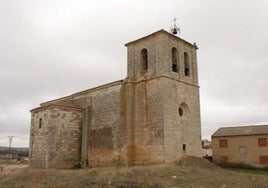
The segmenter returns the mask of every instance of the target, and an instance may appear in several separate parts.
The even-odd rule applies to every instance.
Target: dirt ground
[[[7,174],[19,171],[21,169],[29,167],[27,166],[29,165],[17,164],[13,164],[11,165],[0,165],[0,173],[5,174]]]
[[[6,167],[6,172],[0,172],[0,187],[3,188],[19,187],[32,188],[64,188],[68,187],[89,188],[129,188],[175,188],[179,187],[194,188],[245,188],[268,188],[268,173],[260,173],[256,171],[257,174],[225,170],[215,165],[204,159],[189,157],[173,163],[142,166],[121,166],[94,168],[74,170],[39,169],[26,168],[25,165],[15,169],[12,167]]]

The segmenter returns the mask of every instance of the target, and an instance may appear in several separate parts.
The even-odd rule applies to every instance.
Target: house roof
[[[258,135],[268,135],[268,125],[254,125],[252,126],[247,126],[229,127],[222,127],[217,130],[212,136],[213,137],[219,137],[236,136],[241,136]]]
[[[59,101],[52,103],[54,102],[48,103],[45,104],[47,105],[43,105],[37,108],[32,109],[32,110],[29,111],[31,112],[35,112],[45,109],[53,107],[61,108],[66,109],[72,109],[79,110],[83,110],[83,109],[72,101],[70,100],[62,100],[64,101]]]
[[[77,96],[90,92],[94,92],[94,91],[110,87],[110,86],[114,86],[122,83],[125,80],[120,80],[113,82],[109,83],[99,86],[82,91],[75,93],[71,95],[56,99],[48,101],[45,102],[40,104],[40,107],[35,108],[29,111],[31,111],[31,112],[39,110],[45,108],[45,107],[58,106],[70,108],[75,108],[80,109],[81,107],[72,101],[72,98],[76,96]]]

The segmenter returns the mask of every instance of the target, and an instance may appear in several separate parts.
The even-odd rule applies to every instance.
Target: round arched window
[[[180,117],[182,117],[184,112],[182,107],[179,107],[178,112]]]
[[[180,117],[186,117],[189,111],[188,107],[185,103],[181,103],[178,109],[178,113]]]

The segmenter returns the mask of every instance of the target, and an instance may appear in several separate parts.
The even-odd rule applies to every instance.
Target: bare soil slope
[[[3,188],[16,187],[39,188],[43,188],[47,187],[54,188],[78,187],[85,188],[96,188],[107,187],[125,188],[129,187],[136,188],[160,188],[164,187],[171,188],[176,187],[217,188],[250,188],[254,187],[263,188],[268,187],[268,175],[263,174],[261,175],[235,172],[224,170],[206,160],[192,157],[188,157],[175,163],[146,166],[136,166],[126,167],[122,166],[85,169],[81,170],[54,170],[56,169],[45,170],[26,168],[15,171],[11,174],[0,173],[0,187]]]

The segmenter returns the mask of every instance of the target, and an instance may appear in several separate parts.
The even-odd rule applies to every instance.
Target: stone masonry
[[[32,110],[30,145],[30,166],[46,168],[67,168],[111,165],[115,163],[122,163],[126,164],[137,163],[144,164],[170,162],[178,159],[186,155],[201,156],[201,134],[200,115],[199,92],[196,54],[197,46],[190,43],[163,30],[161,30],[126,44],[128,51],[128,66],[127,75],[125,79],[73,94],[69,96],[43,103],[39,107]]]

